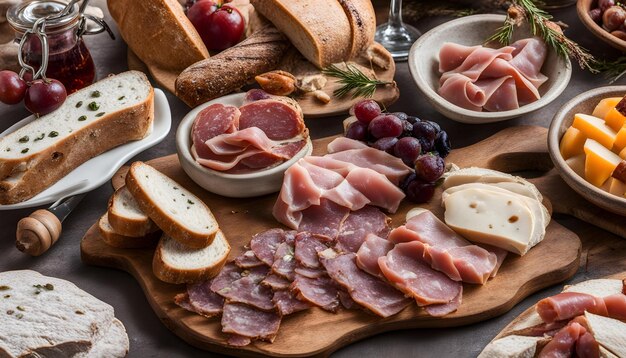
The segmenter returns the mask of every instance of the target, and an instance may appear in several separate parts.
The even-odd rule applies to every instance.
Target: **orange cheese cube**
[[[613,150],[618,153],[623,149],[626,147],[626,126],[620,129],[617,133],[616,138],[614,144]]]
[[[626,196],[626,183],[623,182],[618,179],[614,178],[610,178],[610,186],[608,191],[612,194],[622,197]]]
[[[626,121],[626,117],[621,114],[617,109],[614,108],[610,110],[609,111],[604,118],[606,125],[607,125],[612,129],[616,131],[620,130],[623,126]]]
[[[577,129],[573,127],[569,127],[562,137],[560,145],[560,152],[564,159],[566,160],[571,157],[584,153],[584,145],[587,138],[582,132]]]
[[[589,139],[585,142],[584,149],[586,155],[585,166],[585,179],[597,187],[601,187],[611,176],[616,167],[622,160],[619,156],[606,148],[598,142],[592,139]]]
[[[605,123],[602,119],[592,116],[584,114],[575,114],[574,120],[572,126],[573,127],[581,131],[585,136],[598,142],[606,148],[613,148],[617,133],[607,125]]]
[[[622,159],[626,160],[626,148],[625,148],[621,151],[620,151],[619,155]]]
[[[566,160],[566,164],[577,174],[581,177],[585,179],[585,161],[586,157],[584,153],[570,158]]]
[[[592,114],[594,117],[601,118],[605,118],[608,112],[616,106],[622,98],[620,97],[614,97],[610,98],[606,98],[601,100],[595,108]]]

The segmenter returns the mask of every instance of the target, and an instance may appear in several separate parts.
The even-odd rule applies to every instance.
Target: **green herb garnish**
[[[95,91],[91,93],[91,97],[96,98],[100,97],[101,95],[102,94],[98,91]]]
[[[12,297],[10,296],[12,295],[7,294],[3,296],[5,299]]]
[[[20,306],[15,307],[20,311],[25,311],[24,307]]]
[[[122,96],[117,99],[120,100],[120,101],[124,99],[125,97],[126,96]]]
[[[100,107],[100,105],[95,102],[90,102],[88,106],[90,110],[95,111],[99,109]]]
[[[81,101],[80,101],[76,103],[76,108],[80,108],[82,106],[83,102]]]
[[[1,287],[0,285],[0,291],[3,291],[11,289],[12,288],[6,285],[2,285]]]
[[[23,314],[19,313],[16,315],[16,318],[21,319],[23,318]]]
[[[340,69],[337,65],[333,64],[322,70],[322,73],[329,76],[337,78],[338,82],[342,84],[342,86],[333,92],[334,96],[341,98],[352,91],[352,98],[363,97],[368,98],[373,96],[376,90],[377,86],[393,84],[393,82],[382,81],[370,78],[355,66],[344,62],[346,69]]]
[[[45,133],[41,133],[40,136],[37,137],[33,140],[35,141],[39,141],[43,139],[45,137]]]
[[[26,148],[22,150],[21,153],[24,154],[28,152],[29,150],[29,148]]]
[[[60,134],[59,133],[55,131],[51,131],[48,135],[50,137],[56,137]]]
[[[23,136],[25,137],[21,137],[18,141],[21,143],[25,143],[29,141],[29,136]]]
[[[101,112],[97,114],[96,113],[95,117],[102,117],[105,113],[106,112]]]
[[[78,119],[78,121],[84,121],[88,118],[84,115],[81,115]]]
[[[75,313],[79,315],[84,315],[84,312],[79,310],[76,310]]]

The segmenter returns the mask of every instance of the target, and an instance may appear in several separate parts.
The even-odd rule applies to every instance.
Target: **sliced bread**
[[[153,271],[156,277],[165,282],[177,284],[184,283],[190,283],[205,280],[213,277],[218,274],[225,263],[230,251],[230,246],[223,233],[218,231],[212,243],[208,247],[201,249],[194,249],[182,244],[178,241],[164,235],[160,241],[153,258]]]
[[[40,357],[70,357],[88,353],[99,339],[102,332],[108,332],[115,320],[113,308],[82,290],[69,281],[45,276],[30,270],[0,272],[0,285],[2,297],[0,301],[0,311],[2,315],[0,322],[0,356],[17,357],[27,356]],[[118,329],[114,339],[126,345],[122,347],[102,347],[100,357],[122,357],[121,351],[128,351],[128,338],[119,337],[126,334]]]
[[[107,213],[99,219],[98,226],[99,231],[103,240],[107,245],[118,248],[147,248],[156,246],[161,236],[160,229],[141,236],[137,236],[133,237],[120,234],[110,225],[109,219]]]
[[[619,357],[626,357],[626,323],[618,320],[585,312],[585,316],[590,330],[598,344],[602,346],[615,355]]]
[[[126,178],[126,186],[136,200],[139,207],[145,213],[170,237],[191,248],[204,248],[210,245],[219,229],[217,221],[208,207],[202,200],[176,182],[152,167],[142,162],[135,162],[131,166]]]
[[[0,139],[0,204],[10,204],[27,200],[53,184],[84,162],[112,148],[130,141],[144,138],[150,132],[154,114],[154,91],[147,78],[142,72],[130,71],[117,75],[108,77],[69,96],[61,107],[55,111],[39,118]]]
[[[116,234],[132,237],[139,237],[144,236],[159,230],[158,226],[140,209],[135,199],[124,185],[114,193],[109,202],[108,211],[108,221]]]
[[[352,30],[352,44],[350,56],[351,58],[355,58],[364,51],[367,50],[374,40],[376,28],[376,15],[371,0],[338,0],[342,6],[350,23]]]
[[[74,356],[74,358],[107,358],[124,357],[127,355],[129,347],[129,338],[122,322],[115,318],[107,330],[98,334],[93,342],[89,351],[84,353],[80,353]]]

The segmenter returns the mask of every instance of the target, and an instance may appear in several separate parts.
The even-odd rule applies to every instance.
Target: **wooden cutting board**
[[[545,239],[523,257],[508,256],[497,276],[484,286],[464,285],[463,305],[457,311],[442,318],[431,317],[413,305],[395,316],[384,319],[362,311],[341,311],[335,315],[316,308],[285,317],[274,343],[258,342],[244,348],[232,348],[225,344],[225,336],[221,334],[219,319],[207,319],[179,308],[173,301],[174,295],[184,291],[184,285],[172,285],[161,282],[152,274],[152,250],[115,249],[104,244],[94,223],[81,242],[82,259],[84,263],[121,269],[132,274],[141,285],[154,311],[168,328],[192,345],[208,350],[241,356],[259,356],[268,355],[284,357],[325,356],[347,344],[384,331],[421,327],[446,327],[470,324],[503,314],[528,295],[541,289],[563,281],[572,276],[578,269],[581,249],[581,243],[577,235],[553,221],[548,227]],[[279,225],[270,213],[277,194],[255,198],[241,199],[225,198],[205,191],[191,181],[180,167],[175,154],[148,162],[202,198],[211,208],[233,248],[231,258],[241,253],[253,234]],[[452,162],[462,167],[476,165],[498,169],[538,169],[543,169],[544,162],[535,160],[541,146],[536,145],[546,130],[538,127],[518,127],[509,129],[470,147],[454,150],[447,159],[448,164]],[[403,224],[406,212],[415,205],[405,202],[392,218],[394,227]],[[439,204],[440,190],[426,207],[441,217],[443,211]],[[314,141],[314,154],[323,154],[331,137]],[[114,188],[123,185],[126,167],[113,178]]]

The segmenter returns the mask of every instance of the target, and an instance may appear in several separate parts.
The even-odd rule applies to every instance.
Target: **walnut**
[[[296,89],[296,79],[293,75],[289,73],[284,71],[276,70],[259,75],[255,77],[255,79],[262,89],[268,93],[274,95],[282,96],[286,96],[292,94]]]
[[[381,69],[388,70],[393,59],[390,57],[389,53],[384,50],[381,46],[374,44],[367,49],[365,54],[367,59],[372,63]]]
[[[313,96],[319,101],[325,104],[329,103],[331,99],[329,95],[325,92],[320,90],[317,90],[313,92]]]
[[[299,79],[297,86],[301,91],[306,92],[312,92],[323,89],[327,83],[327,79],[324,75],[320,74],[311,75],[305,76]]]

